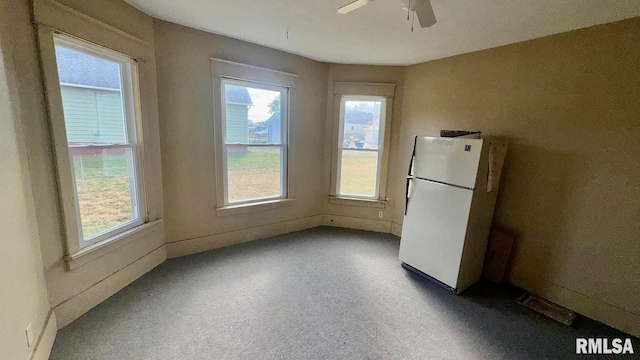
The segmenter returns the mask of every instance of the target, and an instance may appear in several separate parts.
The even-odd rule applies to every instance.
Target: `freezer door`
[[[456,288],[467,227],[473,191],[423,180],[411,179],[410,183],[407,213],[404,218],[399,256],[400,260],[451,287]]]
[[[417,137],[416,142],[415,157],[413,161],[412,175],[421,178],[468,188],[474,188],[476,180],[481,152],[483,144],[483,139],[448,138],[430,137]]]

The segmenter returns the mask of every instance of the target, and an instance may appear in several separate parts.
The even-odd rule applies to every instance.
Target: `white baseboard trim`
[[[73,321],[114,294],[134,281],[166,260],[166,250],[164,244],[146,255],[85,290],[58,305],[54,309],[57,316],[57,326],[59,330]]]
[[[391,232],[391,221],[369,219],[332,215],[323,215],[323,225],[327,226],[345,228],[356,229],[376,232],[387,233]]]
[[[30,358],[30,360],[48,360],[54,343],[57,332],[57,323],[55,311],[50,310],[38,340]]]
[[[513,284],[541,297],[551,301],[585,316],[640,338],[640,314],[635,314],[620,308],[556,284],[526,273],[518,272],[510,275],[509,279],[509,283]]]
[[[392,222],[391,227],[391,234],[392,234],[396,236],[401,237],[402,229],[402,224],[399,224],[395,222]]]
[[[196,238],[167,243],[167,258],[174,258],[187,255],[216,249],[255,240],[288,233],[313,228],[322,225],[322,215],[313,216],[264,225],[233,231]]]

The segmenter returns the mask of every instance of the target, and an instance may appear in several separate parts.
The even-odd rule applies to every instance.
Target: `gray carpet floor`
[[[519,290],[482,282],[457,296],[403,269],[397,258],[399,238],[386,234],[322,227],[169,260],[148,273],[60,331],[55,341],[51,360],[214,359],[525,359],[536,358],[557,359],[574,357],[576,337],[630,337],[587,318],[579,318],[571,329],[515,303]],[[634,348],[640,352],[640,341],[634,337]]]

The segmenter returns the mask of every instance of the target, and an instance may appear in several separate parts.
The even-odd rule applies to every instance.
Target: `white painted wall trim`
[[[365,207],[376,208],[380,208],[384,209],[388,202],[387,200],[367,199],[352,198],[341,196],[336,196],[330,195],[328,200],[330,204],[342,205],[351,206]]]
[[[287,198],[283,199],[280,199],[236,205],[229,205],[217,208],[216,209],[216,216],[225,216],[243,214],[260,211],[264,211],[277,209],[291,206],[295,200],[294,198]]]
[[[118,45],[111,50],[119,51],[124,54],[128,54],[140,60],[144,60],[144,48],[150,45],[146,41],[67,6],[53,0],[34,0],[34,13],[35,21],[39,26],[43,26],[55,31],[67,34],[74,34],[94,43],[106,43]],[[100,28],[103,32],[97,32],[87,31],[87,29],[95,29]]]
[[[322,215],[313,216],[296,219],[270,224],[217,234],[167,243],[167,258],[173,258],[206,251],[269,237],[312,228],[322,225]]]
[[[57,315],[57,325],[59,329],[67,325],[143,275],[162,263],[166,260],[166,250],[164,244],[136,261],[102,280],[91,287],[77,294],[71,298],[61,303],[54,308]]]
[[[167,250],[167,258],[174,258],[225,247],[247,242],[284,234],[308,229],[320,226],[327,226],[356,229],[384,233],[391,233],[393,223],[390,221],[331,215],[317,215],[313,216],[264,225],[200,237],[175,241],[166,244]]]
[[[100,257],[104,256],[117,249],[133,241],[148,239],[155,232],[164,232],[164,227],[163,220],[159,219],[139,226],[119,234],[115,235],[113,239],[108,239],[105,241],[94,244],[75,253],[64,257],[65,262],[69,271],[73,270]]]
[[[340,197],[339,180],[341,169],[342,139],[344,127],[344,120],[345,103],[350,96],[364,97],[384,98],[382,110],[385,118],[381,118],[380,125],[380,131],[383,135],[383,143],[378,151],[379,157],[376,178],[376,194],[377,200],[383,201],[387,201],[387,187],[391,134],[391,125],[393,122],[393,111],[395,90],[396,84],[374,83],[333,82],[333,109],[328,111],[327,114],[333,113],[332,128],[331,132],[332,136],[330,178],[330,195]]]
[[[396,84],[379,83],[364,83],[342,82],[334,82],[334,94],[339,95],[352,95],[375,96],[381,96],[390,98],[394,98],[395,92]]]
[[[323,225],[327,226],[345,228],[356,229],[384,233],[391,233],[391,221],[382,220],[359,218],[334,215],[323,215]]]
[[[50,310],[38,340],[30,358],[32,360],[45,360],[49,359],[52,348],[55,338],[57,334],[57,321],[55,312],[52,310]]]
[[[215,58],[210,58],[211,64],[211,69],[213,74],[244,80],[253,81],[282,86],[291,87],[295,87],[297,76],[299,75],[291,73],[236,62]]]
[[[295,196],[295,152],[291,150],[295,148],[295,132],[297,98],[294,90],[296,81],[298,75],[270,69],[214,58],[210,58],[212,75],[212,86],[213,100],[215,184],[217,216],[240,213],[237,207],[228,212],[227,194],[226,196],[227,180],[226,156],[227,147],[224,143],[225,124],[224,126],[223,86],[227,82],[232,82],[230,79],[265,85],[264,87],[272,86],[274,91],[280,91],[287,88],[288,97],[281,98],[284,122],[282,128],[286,130],[286,137],[284,133],[281,146],[285,151],[285,167],[281,169],[284,180],[282,186],[286,191],[281,198],[293,200]],[[259,206],[254,209],[258,210],[263,206]],[[256,204],[251,202],[244,205]]]

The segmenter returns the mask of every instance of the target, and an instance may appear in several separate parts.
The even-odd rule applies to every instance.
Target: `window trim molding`
[[[380,83],[334,82],[333,87],[333,131],[331,147],[332,151],[331,172],[331,179],[329,203],[343,205],[355,204],[360,201],[363,205],[372,205],[371,201],[377,203],[385,203],[387,200],[387,183],[388,161],[390,148],[391,128],[393,106],[396,84]],[[384,137],[381,155],[378,183],[378,191],[377,198],[367,198],[343,195],[338,194],[338,184],[339,178],[338,169],[339,151],[338,149],[341,123],[340,125],[340,120],[342,109],[342,100],[343,96],[361,96],[365,97],[369,96],[382,97],[386,98],[385,111]],[[350,199],[349,204],[344,201],[346,199]]]
[[[48,31],[57,32],[89,42],[96,44],[109,44],[112,50],[122,53],[137,59],[143,61],[149,43],[143,39],[105,23],[70,7],[53,0],[34,0],[34,20],[39,29],[45,29]]]
[[[130,191],[134,191],[135,204],[138,217],[102,232],[87,239],[83,233],[79,203],[76,201],[75,217],[78,229],[78,251],[105,242],[119,238],[119,235],[144,224],[148,219],[147,213],[145,185],[142,177],[143,169],[140,140],[140,128],[141,114],[139,110],[139,97],[137,93],[138,76],[137,63],[132,57],[107,49],[95,44],[66,35],[54,33],[53,38],[54,47],[60,45],[75,51],[120,64],[123,106],[125,121],[125,129],[126,139],[124,144],[104,145],[92,145],[82,146],[77,148],[102,150],[117,149],[131,149],[131,155],[135,162],[133,168],[128,170],[134,173],[134,181],[130,183]],[[70,148],[67,142],[65,114],[63,110],[62,122],[52,123],[51,127],[64,127],[64,138],[58,142],[67,144],[67,152],[70,159],[69,163],[70,169],[61,168],[57,171],[72,171],[71,179],[73,183],[73,195],[64,197],[76,200],[74,196],[78,194],[77,184],[74,173],[74,167]],[[62,145],[56,146],[55,151],[63,152]],[[124,81],[128,77],[132,81]],[[65,213],[65,218],[70,216]]]
[[[145,64],[144,56],[149,54],[149,44],[145,41],[52,0],[35,0],[33,14],[38,41],[38,47],[46,104],[51,147],[57,185],[58,204],[61,218],[61,236],[64,241],[64,253],[68,261],[82,254],[84,259],[92,259],[105,252],[139,238],[133,235],[139,233],[138,229],[143,229],[160,218],[162,211],[155,200],[149,197],[150,193],[157,194],[159,187],[157,181],[147,176],[148,171],[155,172],[155,157],[152,150],[153,159],[148,159],[145,139],[147,135],[154,137],[144,119],[145,115],[154,116],[141,101],[149,95],[142,83],[152,69]],[[113,232],[107,237],[81,247],[80,234],[78,230],[79,223],[76,211],[73,175],[68,171],[71,167],[67,141],[60,85],[56,62],[54,36],[61,35],[122,56],[135,61],[131,71],[134,78],[131,91],[133,104],[131,111],[135,114],[135,130],[137,137],[137,175],[140,188],[138,201],[142,206],[140,216],[143,222],[134,226],[124,223],[117,233]],[[66,270],[72,270],[74,266],[68,266]]]
[[[344,149],[342,142],[344,141],[345,123],[338,121],[338,142],[334,144],[334,148],[337,152],[337,158],[335,171],[338,179],[341,179],[342,169],[342,165],[341,161],[344,155],[345,150],[350,151],[375,152],[377,156],[375,187],[373,196],[350,194],[344,194],[340,193],[340,181],[336,181],[335,185],[336,187],[335,196],[338,197],[365,200],[379,200],[380,196],[381,178],[383,155],[387,145],[383,136],[382,142],[377,149]],[[384,112],[381,123],[378,128],[386,135],[387,118],[386,117],[386,110],[388,99],[382,96],[364,95],[340,95],[340,107],[339,120],[345,117],[345,106],[347,101],[378,101],[382,102],[381,113]]]
[[[212,101],[213,105],[214,150],[215,166],[215,194],[216,216],[222,216],[233,215],[255,211],[265,210],[290,205],[295,196],[294,191],[294,151],[290,150],[294,148],[295,139],[294,120],[295,88],[298,75],[291,73],[215,58],[210,58],[211,64],[213,95]],[[285,158],[286,166],[284,170],[286,185],[283,189],[285,193],[281,198],[266,198],[230,204],[226,204],[225,185],[226,161],[224,157],[223,111],[221,105],[222,97],[222,82],[226,79],[288,88],[288,100],[287,139],[285,148],[286,152]]]
[[[353,206],[376,208],[384,209],[388,201],[386,200],[378,200],[372,199],[356,198],[344,196],[337,196],[329,195],[329,203],[331,204]]]
[[[384,83],[369,83],[347,82],[334,82],[334,95],[342,95],[365,96],[374,96],[392,98],[395,96],[395,92],[396,84]]]
[[[294,198],[281,198],[277,199],[270,199],[263,201],[258,201],[250,203],[244,203],[236,205],[230,205],[216,208],[216,215],[219,217],[233,215],[244,214],[259,211],[271,210],[276,209],[288,207],[292,206],[295,200]]]
[[[295,87],[298,76],[297,74],[250,65],[221,59],[212,57],[210,58],[212,74],[234,79],[261,83],[292,88]]]
[[[150,222],[144,223],[120,233],[115,234],[112,237],[88,246],[74,253],[64,256],[66,267],[70,271],[105,255],[133,241],[146,236],[159,230],[163,229],[164,223],[162,219],[158,219]]]
[[[279,92],[284,98],[281,103],[282,109],[281,114],[285,114],[281,118],[281,139],[280,144],[253,144],[245,143],[229,144],[222,140],[222,150],[223,190],[228,187],[228,178],[229,174],[228,169],[228,150],[229,146],[239,145],[250,147],[252,146],[257,147],[261,146],[268,147],[278,147],[281,152],[280,162],[281,170],[280,188],[281,192],[279,195],[243,200],[230,203],[228,191],[224,191],[223,207],[231,207],[257,203],[268,202],[274,200],[286,199],[287,195],[288,151],[288,121],[282,121],[282,119],[289,119],[289,94],[291,89],[285,86],[266,84],[235,79],[231,79],[226,77],[221,77],[221,87],[227,84],[239,86],[255,86],[255,88],[262,88],[270,91]],[[225,121],[221,121],[221,129],[220,133],[223,134],[223,140],[227,130],[227,125]],[[226,107],[221,106],[221,120],[226,118]],[[225,94],[221,91],[221,103],[227,104]]]

